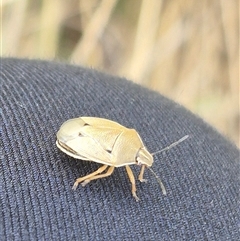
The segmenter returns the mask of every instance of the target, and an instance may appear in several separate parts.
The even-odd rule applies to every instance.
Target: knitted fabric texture
[[[6,58],[1,60],[0,95],[0,158],[0,232],[1,240],[145,240],[236,240],[240,237],[239,180],[240,173],[239,150],[210,126],[173,101],[124,79],[111,76],[92,70],[60,63]],[[97,169],[100,165],[93,162],[78,160],[68,156],[56,147],[56,134],[62,123],[71,118],[75,118],[80,116],[92,116],[110,119],[130,128],[136,129],[150,152],[158,151],[186,135],[191,136],[179,145],[154,156],[153,170],[160,176],[167,190],[167,196],[163,195],[157,181],[148,169],[145,173],[147,184],[136,181],[137,191],[140,201],[136,202],[131,193],[131,186],[124,167],[116,168],[110,177],[92,181],[83,188],[80,184],[76,191],[71,189],[76,178],[83,176]],[[132,170],[137,178],[141,167],[133,165]]]

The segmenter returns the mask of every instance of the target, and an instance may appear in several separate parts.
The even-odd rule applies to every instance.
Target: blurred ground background
[[[92,67],[111,74],[123,76],[160,93],[180,103],[200,116],[239,146],[239,38],[239,5],[238,0],[91,0],[1,0],[1,56],[9,56],[61,60],[76,64]]]

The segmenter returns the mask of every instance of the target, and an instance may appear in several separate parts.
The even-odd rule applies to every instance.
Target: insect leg
[[[142,182],[147,182],[147,180],[143,178],[144,171],[146,166],[144,165],[142,165],[139,176],[138,175],[138,180]]]
[[[86,178],[82,184],[82,186],[84,186],[90,182],[91,181],[96,179],[103,178],[109,176],[113,173],[115,167],[114,166],[110,166],[106,173],[93,176],[87,179]]]
[[[77,190],[76,189],[79,183],[83,182],[83,181],[92,177],[98,174],[103,172],[108,166],[109,165],[104,165],[102,166],[94,172],[89,174],[90,175],[87,175],[83,177],[76,179],[76,180],[72,188],[73,190]]]
[[[137,197],[136,192],[136,190],[135,179],[131,169],[127,164],[126,166],[126,170],[129,178],[132,185],[132,194],[133,196],[136,200],[137,201],[141,200]]]

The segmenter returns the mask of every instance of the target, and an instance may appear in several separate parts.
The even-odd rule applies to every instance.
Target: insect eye
[[[142,165],[142,164],[139,157],[137,157],[136,160],[136,164],[138,165]]]

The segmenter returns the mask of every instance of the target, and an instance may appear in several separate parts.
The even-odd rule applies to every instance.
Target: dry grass
[[[91,66],[109,73],[127,77],[138,83],[160,92],[180,103],[199,115],[240,146],[239,139],[239,52],[238,0],[204,0],[200,1],[188,0],[101,0],[34,0],[2,0],[2,21],[1,56],[12,56],[48,59],[64,59],[76,64]]]

